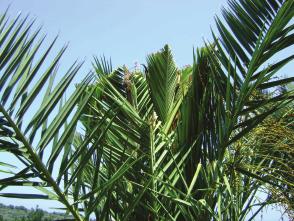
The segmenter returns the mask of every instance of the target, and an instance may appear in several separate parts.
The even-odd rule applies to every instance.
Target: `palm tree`
[[[288,214],[290,219],[294,219],[293,210],[294,206],[293,201],[293,196],[294,192],[293,185],[294,180],[293,167],[294,167],[293,162],[294,153],[292,147],[294,143],[293,105],[293,101],[292,103],[281,109],[268,117],[239,141],[235,148],[238,153],[234,156],[237,163],[238,170],[245,168],[248,171],[257,170],[253,173],[270,185],[263,185],[260,190],[266,193],[270,203],[265,203],[259,208],[261,209],[271,203],[273,204],[280,203]]]
[[[288,107],[293,100],[293,91],[265,96],[264,91],[292,82],[294,78],[275,80],[274,75],[285,65],[293,59],[293,54],[265,67],[273,56],[293,44],[293,25],[291,21],[294,14],[294,1],[270,0],[237,0],[229,3],[230,9],[223,9],[223,19],[216,17],[219,37],[212,31],[213,41],[193,53],[193,65],[181,69],[176,66],[170,49],[167,45],[159,52],[149,55],[143,71],[139,70],[130,71],[125,66],[114,70],[106,58],[94,59],[96,80],[92,82],[92,74],[78,85],[69,99],[63,99],[63,95],[81,65],[75,63],[55,88],[53,82],[63,48],[49,67],[38,80],[32,80],[37,73],[44,71],[40,67],[51,48],[35,63],[33,59],[43,39],[33,47],[33,41],[38,33],[27,35],[31,25],[20,31],[25,22],[14,22],[6,27],[6,14],[1,17],[0,91],[2,95],[0,106],[1,127],[0,148],[13,154],[24,164],[24,168],[12,176],[0,181],[1,189],[14,185],[32,185],[46,195],[30,194],[0,193],[4,197],[37,198],[56,199],[63,203],[76,220],[89,220],[91,214],[95,214],[97,220],[236,220],[253,219],[264,206],[284,200],[273,196],[274,191],[279,194],[287,187],[289,194],[284,199],[293,200],[293,182],[292,163],[281,160],[286,151],[278,156],[276,151],[270,151],[266,136],[257,144],[251,138],[259,134],[258,129],[269,125],[264,123],[280,110]],[[36,113],[28,120],[28,110],[35,107],[38,95],[43,98]],[[264,189],[271,191],[263,202],[256,202],[256,195]],[[285,137],[280,140],[276,138],[272,142],[291,142]],[[48,87],[43,96],[40,92],[47,81]],[[258,211],[251,216],[250,211]],[[288,131],[293,129],[284,127]]]

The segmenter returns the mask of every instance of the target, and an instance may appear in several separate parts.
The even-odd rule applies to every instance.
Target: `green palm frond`
[[[147,71],[146,75],[147,79],[150,89],[151,97],[157,114],[160,120],[161,120],[165,123],[168,119],[168,118],[174,107],[175,103],[175,95],[176,97],[175,90],[177,85],[178,71],[174,62],[172,54],[170,49],[167,44],[162,50],[163,51],[153,54],[149,55],[147,58]]]
[[[232,114],[232,119],[246,118],[250,119],[235,126],[238,130],[235,136],[228,142],[234,142],[248,132],[256,125],[277,109],[281,108],[286,100],[293,98],[293,92],[290,91],[281,95],[269,97],[259,96],[262,91],[271,89],[293,81],[293,77],[288,78],[281,80],[274,80],[273,76],[285,65],[293,59],[292,55],[271,64],[267,67],[264,67],[265,62],[270,62],[270,58],[293,44],[293,26],[290,21],[293,16],[293,9],[294,5],[292,1],[272,1],[261,0],[257,1],[239,1],[229,1],[230,10],[223,9],[223,14],[226,21],[227,25],[222,22],[220,18],[216,18],[217,25],[221,38],[217,39],[214,34],[216,46],[213,50],[217,58],[212,57],[213,63],[218,73],[218,78],[223,79],[227,72],[230,77],[229,88],[220,91],[224,99],[230,99],[227,103],[228,112]],[[225,91],[229,90],[232,95],[227,95]],[[254,112],[255,117],[247,117]],[[268,105],[276,103],[269,108]],[[234,93],[230,88],[235,88]]]
[[[61,166],[68,157],[67,146],[71,143],[72,135],[75,131],[82,110],[87,103],[87,96],[83,96],[92,78],[91,75],[87,76],[77,88],[73,90],[68,100],[63,99],[73,79],[81,67],[82,63],[75,62],[68,70],[65,75],[60,78],[58,83],[54,82],[60,60],[65,51],[67,46],[63,47],[49,64],[48,56],[56,42],[56,38],[44,51],[42,55],[40,51],[42,47],[45,37],[38,40],[40,33],[40,28],[32,34],[33,22],[27,22],[28,18],[21,19],[21,15],[10,23],[5,14],[1,18],[0,49],[1,47],[0,58],[0,91],[1,95],[0,104],[1,128],[1,151],[7,151],[14,155],[20,162],[20,171],[11,176],[0,180],[0,184],[2,189],[10,185],[19,186],[29,185],[39,187],[50,187],[60,200],[67,208],[77,220],[82,220],[77,210],[73,207],[57,181],[53,171],[60,164],[57,159],[62,156]],[[30,198],[50,198],[49,194],[45,196],[38,195],[12,194],[4,193],[0,195],[5,197]],[[49,153],[49,157],[44,157],[44,152]],[[67,176],[66,172],[58,176],[61,177]],[[80,107],[76,109],[78,103],[80,103]],[[37,177],[39,181],[34,181]]]

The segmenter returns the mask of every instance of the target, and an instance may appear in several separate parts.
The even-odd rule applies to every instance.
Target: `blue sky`
[[[45,1],[33,0],[1,0],[1,12],[11,3],[10,14],[14,15],[21,10],[24,14],[30,13],[32,17],[37,17],[37,24],[43,24],[43,31],[48,34],[49,39],[52,39],[56,34],[60,35],[59,44],[69,42],[70,46],[65,59],[71,61],[77,58],[91,60],[93,55],[104,55],[112,58],[114,65],[120,65],[124,64],[131,65],[136,61],[143,63],[147,54],[157,50],[167,43],[171,45],[174,52],[177,63],[181,66],[192,62],[192,48],[202,45],[204,36],[210,36],[210,27],[213,23],[214,15],[220,12],[221,7],[227,1],[221,0],[208,1],[176,0],[128,0],[124,1],[114,0],[100,1],[102,0],[89,0],[85,1],[71,0],[64,0],[60,1],[56,0]]]
[[[126,64],[129,67],[133,67],[135,62],[144,63],[147,54],[160,49],[164,44],[168,43],[172,48],[177,63],[180,67],[192,63],[192,57],[193,47],[198,47],[203,45],[203,40],[210,39],[211,33],[210,29],[215,28],[214,23],[214,17],[216,14],[220,15],[221,7],[226,5],[226,0],[201,1],[191,0],[106,0],[49,0],[45,1],[35,0],[1,0],[0,7],[0,12],[3,12],[10,4],[9,15],[16,16],[21,10],[24,15],[30,12],[31,18],[37,18],[36,26],[43,25],[43,33],[47,33],[47,42],[51,41],[59,33],[59,39],[56,49],[69,41],[69,48],[62,61],[62,65],[68,67],[75,59],[86,60],[85,64],[82,70],[85,74],[89,70],[93,55],[111,57],[114,66]],[[30,201],[32,202],[0,198],[0,202],[9,203],[16,205],[24,205],[28,207],[33,207],[38,203],[42,208],[57,207],[56,203]],[[267,219],[264,213],[264,221],[276,220],[280,217],[278,213],[274,212]],[[284,70],[286,75],[293,76],[289,69],[293,70],[293,63]]]

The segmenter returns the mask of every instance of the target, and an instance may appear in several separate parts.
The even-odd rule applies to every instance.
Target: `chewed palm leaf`
[[[147,58],[147,71],[146,75],[150,90],[152,100],[157,113],[161,121],[166,122],[174,107],[175,103],[175,91],[177,83],[178,74],[179,74],[173,59],[170,48],[166,45],[162,50],[163,51],[153,54],[149,55]]]

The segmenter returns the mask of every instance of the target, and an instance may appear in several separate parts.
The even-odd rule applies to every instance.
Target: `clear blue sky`
[[[75,59],[86,60],[83,70],[85,72],[91,68],[90,64],[93,55],[111,57],[114,65],[116,66],[125,64],[131,68],[135,62],[144,63],[147,54],[160,49],[163,45],[167,43],[171,45],[177,63],[180,67],[192,63],[192,53],[193,47],[203,46],[203,39],[210,39],[211,34],[210,27],[214,28],[214,17],[216,14],[220,15],[221,7],[226,5],[226,0],[208,0],[204,1],[190,0],[92,0],[49,0],[45,1],[35,0],[0,0],[0,12],[2,12],[10,5],[9,13],[13,18],[20,10],[24,14],[30,13],[32,18],[37,17],[37,25],[43,24],[43,32],[48,34],[47,43],[51,40],[59,33],[60,38],[57,45],[61,47],[64,43],[69,42],[69,48],[63,59],[62,65],[68,67]],[[54,203],[35,201],[26,201],[6,199],[0,198],[0,202],[29,207],[33,207],[38,203],[42,208],[57,207]],[[269,221],[275,221],[279,219],[280,215],[275,212],[269,212],[270,216],[264,215],[264,220]],[[291,76],[290,69],[293,70],[293,63],[284,70],[286,75]]]
[[[131,65],[136,61],[143,63],[147,54],[157,50],[167,43],[171,45],[174,52],[177,63],[181,66],[192,62],[192,48],[202,45],[204,36],[210,36],[210,27],[213,23],[214,15],[220,11],[221,6],[225,4],[225,0],[204,1],[188,0],[122,0],[87,0],[83,1],[77,0],[52,0],[48,1],[32,0],[1,0],[0,6],[1,12],[11,3],[10,15],[14,15],[21,10],[24,14],[29,13],[34,17],[37,17],[37,24],[43,24],[45,33],[48,33],[51,40],[58,32],[60,35],[59,43],[70,42],[70,47],[66,56],[66,60],[72,61],[76,58],[91,60],[92,55],[100,55],[111,56],[114,64],[119,65],[124,64]]]

